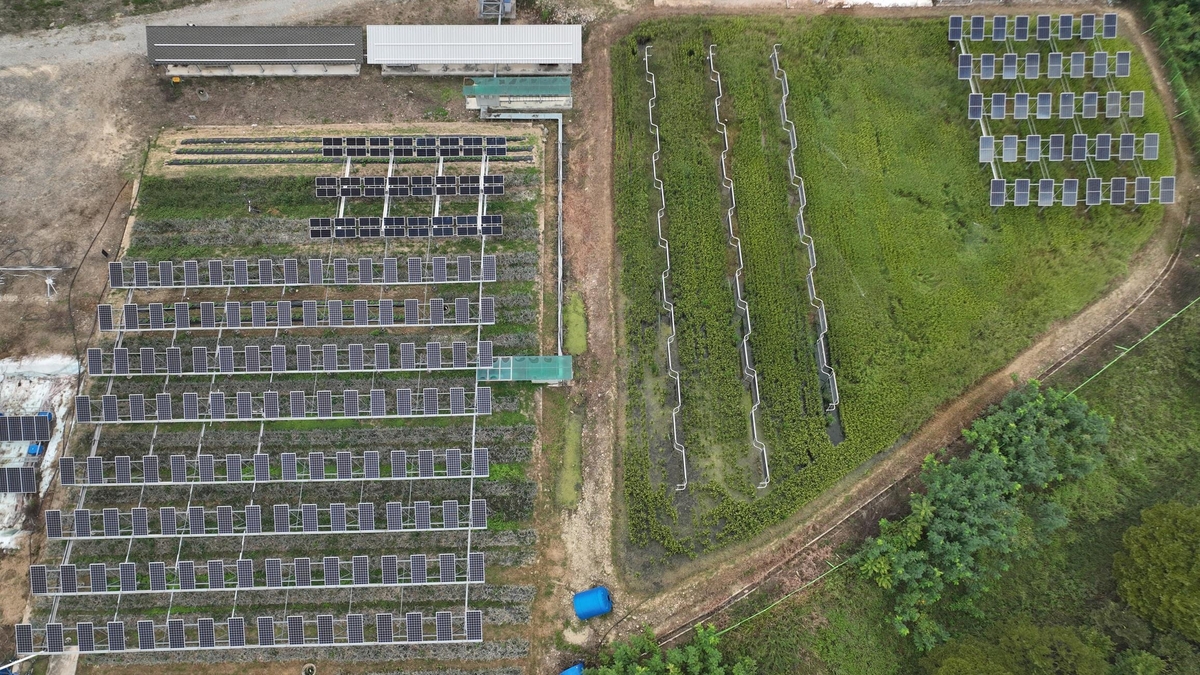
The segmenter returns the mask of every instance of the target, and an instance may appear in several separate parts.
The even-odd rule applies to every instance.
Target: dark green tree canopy
[[[1173,629],[1191,640],[1200,642],[1200,506],[1188,507],[1176,502],[1167,502],[1142,511],[1142,524],[1129,528],[1123,536],[1124,550],[1115,555],[1114,566],[1120,595],[1133,609],[1160,629]]]

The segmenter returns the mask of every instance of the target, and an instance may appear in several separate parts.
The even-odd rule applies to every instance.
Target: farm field
[[[39,626],[51,617],[72,629],[78,622],[123,620],[132,645],[136,620],[184,620],[188,644],[198,640],[197,620],[206,617],[245,616],[247,645],[265,644],[256,618],[273,619],[277,645],[286,645],[286,617],[303,617],[302,649],[210,651],[213,660],[286,661],[354,661],[357,668],[382,662],[464,665],[499,675],[522,671],[530,656],[535,485],[526,475],[538,437],[537,386],[527,382],[477,381],[485,340],[494,359],[540,354],[543,171],[541,131],[529,126],[295,128],[206,128],[159,138],[149,156],[122,262],[146,261],[157,275],[159,261],[171,261],[179,271],[187,261],[223,260],[234,271],[221,286],[114,288],[104,303],[191,303],[191,330],[155,330],[152,322],[134,331],[102,331],[88,347],[99,349],[105,375],[88,378],[83,394],[117,397],[122,422],[134,417],[130,395],[171,395],[176,420],[188,418],[186,395],[199,393],[200,419],[188,422],[107,424],[96,428],[80,424],[67,447],[86,483],[85,457],[102,462],[106,485],[67,489],[62,512],[69,515],[77,500],[96,517],[92,537],[98,535],[100,509],[148,508],[151,533],[169,520],[158,508],[173,505],[191,529],[190,507],[208,509],[199,526],[212,535],[225,528],[220,508],[232,505],[234,528],[250,528],[242,507],[259,505],[264,534],[287,527],[296,536],[171,536],[50,539],[42,558],[58,588],[58,565],[69,559],[87,580],[111,591],[35,598],[32,621]],[[479,212],[504,218],[500,236],[433,236],[309,239],[309,218],[337,216],[341,199],[315,197],[314,176],[479,175],[481,160],[396,162],[389,173],[388,158],[285,163],[233,163],[240,159],[281,155],[268,134],[308,137],[326,136],[484,133],[508,147],[508,155],[489,159],[487,175],[504,174],[504,194],[490,197],[389,199],[389,217],[466,216]],[[263,330],[249,323],[203,331],[203,304],[266,302],[274,310],[279,300],[321,304],[321,323]],[[321,647],[317,616],[333,615],[338,643],[350,638],[346,615],[363,614],[367,641],[383,640],[375,615],[397,617],[396,644],[356,649]],[[371,303],[396,302],[396,323],[333,322],[325,303],[366,297]],[[233,392],[245,392],[254,417],[267,416],[265,392],[280,391],[282,419],[243,421],[240,401],[235,419]],[[367,416],[367,391],[385,392],[387,419],[351,419],[350,396],[362,393],[362,416]],[[298,260],[303,281],[317,258],[328,276],[319,284],[278,285],[288,258]],[[354,271],[345,283],[336,280],[338,260],[349,260],[352,271],[366,257],[372,260],[373,285],[364,285]],[[380,216],[383,198],[345,198],[344,215]],[[401,410],[399,391],[439,392],[433,416],[427,399],[414,398],[415,419]],[[117,565],[135,562],[137,594],[118,593]],[[166,164],[209,146],[230,163]],[[422,646],[403,646],[409,612],[423,613]],[[207,422],[210,391],[229,395],[228,413],[220,423]],[[178,562],[193,562],[198,586],[228,592],[184,592]],[[149,561],[165,561],[170,595],[153,591]],[[195,659],[204,652],[168,653],[160,630],[161,653],[137,656],[143,662]],[[158,484],[140,484],[143,454],[160,457]],[[436,612],[451,612],[453,644],[434,638]],[[465,611],[480,611],[483,640],[472,639],[463,616]],[[117,348],[128,350],[134,374],[114,377]],[[127,660],[98,655],[80,666],[94,672]],[[470,579],[468,553],[483,554],[485,579]],[[443,297],[453,320],[434,321],[430,302]],[[133,458],[135,484],[120,486],[120,462]],[[423,326],[403,318],[405,300],[419,302]],[[237,259],[250,261],[255,281],[236,282]],[[182,353],[183,371],[167,375],[169,348]],[[399,259],[400,282],[382,282],[389,259]],[[275,285],[261,286],[260,263],[275,265]],[[298,558],[312,561],[311,590],[302,584]],[[142,372],[138,356],[150,352],[160,360],[152,373]],[[476,309],[484,298],[494,298],[494,320],[485,319]],[[282,585],[271,582],[270,558],[283,561]],[[88,565],[107,565],[107,583],[93,580]],[[495,279],[482,272],[481,254],[494,257]],[[490,408],[484,411],[476,387],[490,386]],[[334,415],[322,411],[322,392],[332,392]],[[354,348],[365,349],[369,366],[354,365]],[[249,365],[249,347],[261,351],[263,367]],[[398,556],[398,577],[386,571],[386,556]],[[220,350],[232,348],[234,368],[224,367]],[[375,480],[369,475],[367,452],[377,453]],[[288,452],[301,483],[288,482]],[[389,350],[391,367],[379,366],[380,346]],[[238,560],[253,561],[248,578],[238,571]],[[361,504],[374,504],[374,525],[369,524]],[[219,139],[242,138],[234,153]],[[412,280],[414,260],[422,260],[419,283]],[[120,532],[138,527],[122,514]],[[351,560],[365,556],[368,568],[358,571]],[[265,455],[266,475],[250,460]],[[304,504],[318,506],[310,526]],[[403,361],[415,343],[415,367]],[[412,554],[426,556],[420,573]],[[473,520],[486,512],[486,530]],[[277,504],[291,507],[281,521]]]
[[[1053,322],[1071,316],[1104,291],[1163,220],[1164,207],[988,208],[989,170],[978,162],[978,127],[966,120],[967,86],[957,79],[943,19],[871,20],[827,16],[812,18],[686,18],[644,22],[613,48],[615,218],[622,265],[626,399],[622,481],[628,510],[626,563],[643,572],[680,554],[693,555],[749,538],[786,518],[867,459],[897,443],[947,400],[1010,359]],[[770,458],[771,482],[765,489],[746,426],[749,395],[741,380],[738,346],[741,327],[732,299],[733,260],[725,241],[717,130],[707,58],[710,43],[725,86],[722,113],[733,146],[730,167],[739,206],[734,218],[745,254],[745,294],[755,323],[750,345],[762,388],[761,425]],[[816,246],[815,287],[829,310],[829,349],[841,397],[835,418],[825,412],[830,395],[818,377],[814,349],[816,333],[803,282],[808,263],[795,226],[796,193],[787,176],[788,141],[778,111],[782,91],[768,59],[775,43],[791,89],[787,112],[798,134],[797,168],[806,188],[805,222]],[[650,177],[655,141],[648,118],[645,45],[658,90],[654,113],[663,146],[657,169],[666,197],[663,226],[672,256],[667,298],[675,305],[682,390],[682,442],[687,451],[689,487],[675,492],[683,471],[670,434],[674,387],[666,373],[667,324],[658,282],[667,260],[657,238],[658,191]],[[1173,144],[1146,67],[1135,50],[1132,75],[1121,87],[1147,91],[1146,117],[1129,121],[1134,133],[1160,132],[1162,155],[1146,169],[1153,176],[1174,173]],[[1055,119],[1042,133],[1070,133]],[[1096,133],[1101,123],[1088,119],[1085,133]],[[1098,168],[1105,177],[1118,168],[1114,163]],[[1119,38],[1112,49],[1131,48]]]

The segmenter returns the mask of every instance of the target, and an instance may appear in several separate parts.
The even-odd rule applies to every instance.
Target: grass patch
[[[579,502],[582,478],[582,433],[584,417],[582,411],[572,411],[566,422],[562,455],[556,476],[555,496],[557,505],[561,508],[572,508]]]
[[[574,355],[580,355],[587,351],[587,328],[585,308],[581,294],[573,291],[569,296],[569,301],[564,309],[565,339],[565,348],[568,353]]]
[[[307,176],[242,177],[209,175],[168,178],[145,175],[139,187],[137,217],[144,220],[183,219],[245,218],[250,217],[304,218],[328,215],[334,201],[317,199],[312,178]],[[248,203],[261,212],[256,214],[249,210]]]

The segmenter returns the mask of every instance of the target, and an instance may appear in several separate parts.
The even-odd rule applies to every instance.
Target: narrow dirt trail
[[[1127,273],[1102,297],[1071,318],[1053,326],[1017,357],[942,407],[907,440],[858,469],[789,519],[752,541],[682,566],[679,582],[655,595],[639,595],[626,590],[617,614],[595,631],[610,638],[631,634],[649,625],[661,636],[674,635],[783,572],[800,570],[797,579],[818,574],[835,548],[830,543],[841,526],[880,502],[895,485],[907,490],[924,457],[956,440],[964,427],[990,405],[999,401],[1018,381],[1035,378],[1077,354],[1153,295],[1167,274],[1183,228],[1187,202],[1194,190],[1188,149],[1176,123],[1177,178],[1181,203],[1169,209],[1166,223],[1130,263]],[[713,13],[815,14],[830,10],[813,7],[793,9],[739,6],[735,8],[644,9],[593,28],[586,51],[587,70],[578,88],[580,111],[571,126],[576,144],[569,162],[567,241],[573,276],[582,286],[588,303],[589,347],[600,361],[607,361],[621,338],[610,328],[618,323],[614,231],[611,216],[612,97],[608,48],[641,20],[684,14]],[[591,443],[600,437],[584,435],[589,459],[584,472],[584,499],[621,499],[610,491],[618,484],[603,471],[601,462],[618,471],[621,410],[614,407],[618,387],[615,371],[606,366],[589,373],[589,416],[601,412],[612,423],[608,446]],[[598,565],[594,548],[604,540],[621,545],[611,534],[596,536],[599,529],[611,533],[615,523],[590,517],[598,512],[581,510],[565,517],[564,538],[568,553],[569,579],[578,582],[612,566],[611,558]],[[1173,99],[1156,54],[1131,13],[1122,12],[1123,34],[1132,34],[1150,63],[1158,93],[1171,111]],[[855,16],[945,16],[954,10],[860,8],[843,12]],[[597,271],[611,269],[611,279],[597,280]],[[593,299],[603,290],[610,294],[601,306]],[[1020,13],[1019,8],[996,7],[990,11]],[[605,582],[621,590],[619,578]]]

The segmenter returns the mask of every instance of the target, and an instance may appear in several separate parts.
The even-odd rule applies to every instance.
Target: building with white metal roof
[[[505,75],[526,74],[569,75],[573,66],[582,62],[582,33],[580,25],[368,25],[367,30],[367,63],[380,65],[384,74],[437,75]]]

